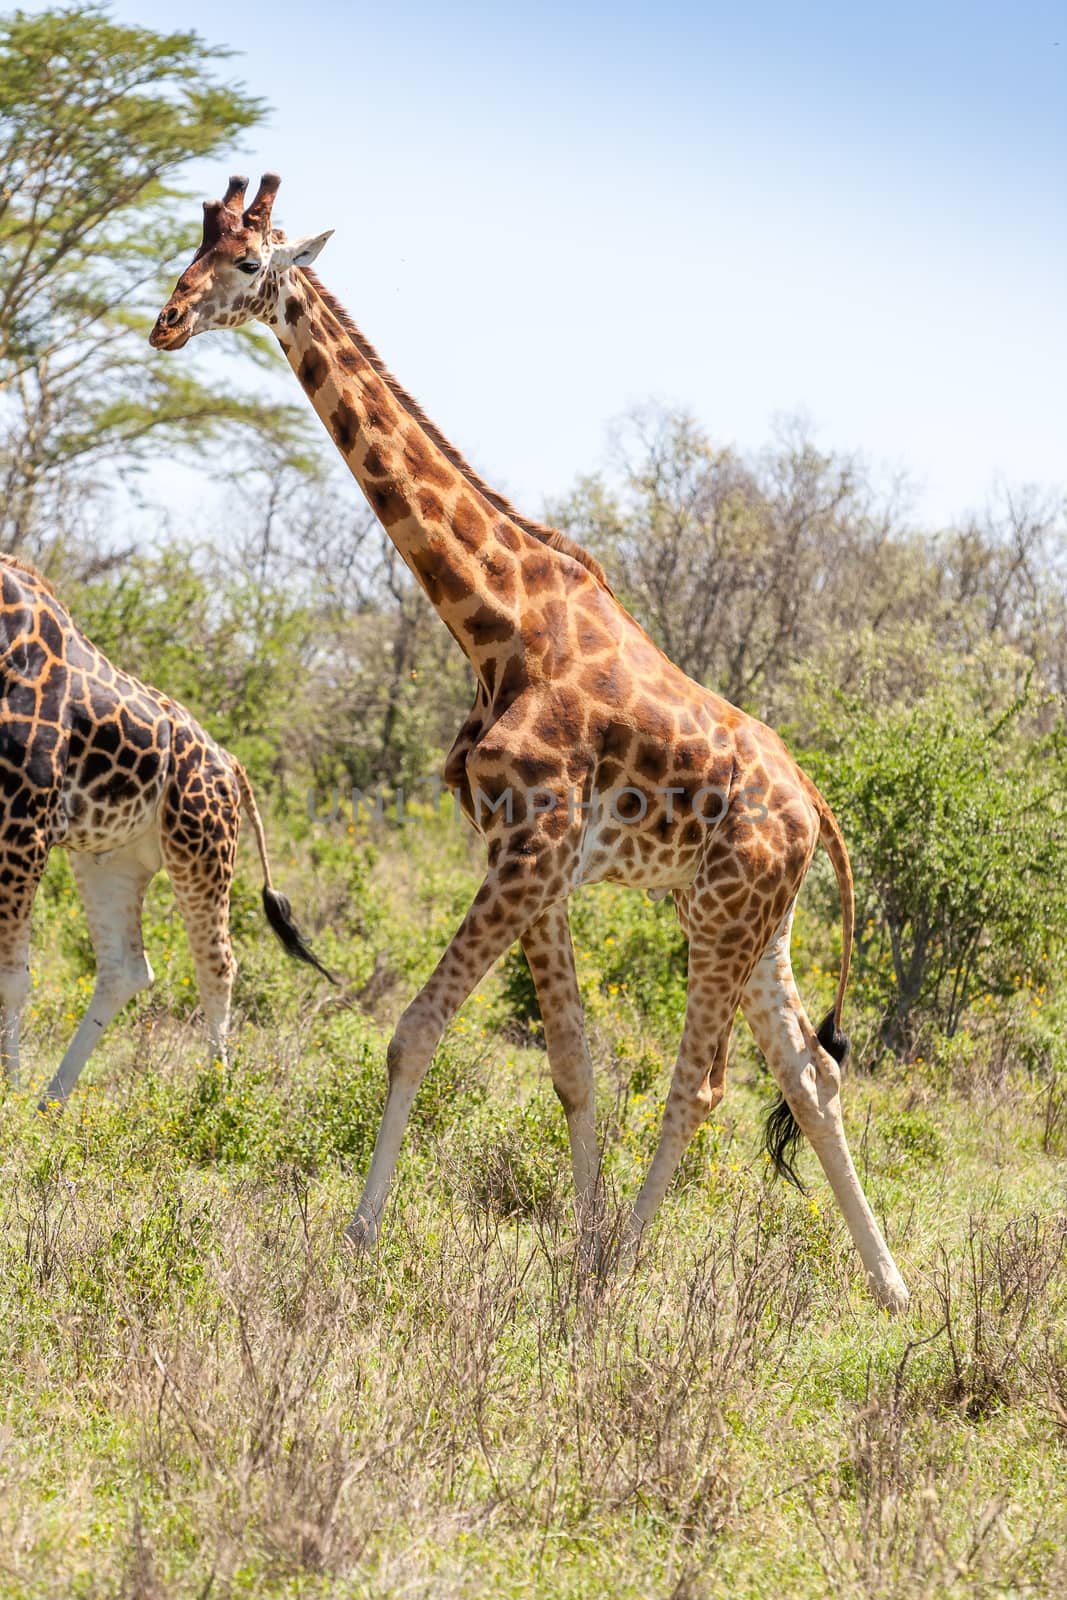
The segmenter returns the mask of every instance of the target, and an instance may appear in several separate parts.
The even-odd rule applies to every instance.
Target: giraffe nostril
[[[177,307],[171,306],[165,309],[161,314],[160,320],[162,325],[167,328],[174,326],[179,319],[179,313]]]

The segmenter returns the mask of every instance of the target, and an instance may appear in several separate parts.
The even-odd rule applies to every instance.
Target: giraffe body
[[[228,929],[228,912],[242,802],[250,812],[264,867],[268,916],[277,919],[262,829],[248,780],[237,760],[216,743],[180,704],[113,666],[76,626],[48,583],[24,563],[0,554],[0,1040],[5,1078],[17,1082],[19,1017],[29,986],[30,913],[49,852],[56,845],[66,848],[86,911],[97,961],[96,986],[89,1006],[41,1104],[64,1103],[102,1030],[130,998],[153,981],[140,930],[144,892],[158,869],[167,868],[190,940],[200,996],[213,1047],[223,1056],[235,969]]]
[[[839,1099],[840,1011],[851,947],[853,902],[847,853],[829,808],[772,731],[684,676],[614,598],[596,561],[562,535],[525,517],[486,484],[418,408],[310,268],[328,234],[288,243],[269,221],[278,179],[267,174],[252,205],[243,210],[245,179],[232,178],[223,201],[205,205],[204,239],[150,336],[157,349],[180,349],[195,333],[258,318],[273,329],[298,379],[377,515],[470,662],[478,685],[474,705],[445,762],[444,777],[487,844],[487,875],[434,973],[403,1014],[387,1049],[388,1095],[368,1178],[349,1236],[362,1245],[376,1238],[413,1098],[449,1019],[501,954],[521,939],[532,972],[545,1025],[550,1071],[568,1122],[583,1248],[589,1255],[600,1217],[593,1084],[566,912],[567,897],[580,885],[607,879],[656,892],[672,891],[689,946],[689,990],[683,1033],[657,1150],[633,1210],[626,1243],[636,1246],[696,1128],[722,1097],[729,1036],[739,1006],[746,1012],[793,1115],[813,1144],[845,1215],[874,1293],[888,1306],[902,1307],[908,1295],[857,1179],[844,1134]],[[791,979],[787,942],[793,904],[820,839],[830,853],[842,892],[845,931],[842,969],[832,1024],[815,1034]]]

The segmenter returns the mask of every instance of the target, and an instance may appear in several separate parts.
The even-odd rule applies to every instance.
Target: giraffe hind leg
[[[232,771],[208,751],[173,779],[164,800],[160,838],[162,855],[189,940],[200,1000],[212,1049],[219,1060],[226,1061],[232,990],[237,968],[232,949],[229,927],[230,894],[234,875],[241,798]]]
[[[159,864],[154,844],[143,840],[128,849],[99,856],[70,851],[72,871],[86,911],[97,965],[96,980],[91,1000],[57,1070],[39,1102],[40,1111],[65,1104],[105,1028],[130,999],[153,981],[153,974],[143,947],[142,916],[144,893]]]
[[[739,999],[739,988],[716,969],[698,975],[694,970],[691,944],[690,979],[682,1037],[663,1114],[660,1138],[632,1211],[623,1240],[623,1256],[632,1254],[657,1210],[692,1138],[723,1097],[730,1037]]]
[[[908,1292],[869,1205],[854,1166],[845,1135],[840,1102],[840,1069],[837,1061],[812,1029],[793,980],[789,953],[792,913],[760,959],[748,982],[742,1002],[744,1013],[797,1124],[813,1147],[848,1226],[874,1296],[890,1310],[900,1311],[908,1304]]]
[[[232,991],[237,965],[233,955],[229,927],[229,907],[232,878],[232,862],[219,873],[212,861],[202,859],[169,867],[176,898],[189,941],[195,971],[199,997],[211,1046],[216,1058],[226,1063]]]

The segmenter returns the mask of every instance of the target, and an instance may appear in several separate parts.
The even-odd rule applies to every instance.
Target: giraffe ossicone
[[[366,1183],[349,1234],[357,1243],[376,1239],[412,1101],[447,1023],[498,957],[520,938],[532,972],[545,1027],[550,1071],[568,1123],[580,1230],[594,1229],[601,1212],[592,1069],[577,984],[565,902],[578,886],[606,879],[673,896],[689,944],[687,1009],[658,1146],[633,1208],[626,1238],[634,1246],[651,1219],[695,1130],[723,1096],[729,1036],[739,1007],[747,1016],[790,1109],[775,1122],[771,1153],[786,1166],[792,1117],[812,1143],[845,1217],[873,1292],[886,1307],[903,1308],[908,1294],[863,1191],[847,1146],[840,1106],[841,1009],[853,937],[853,890],[847,852],[830,808],[772,731],[688,678],[660,651],[614,597],[597,562],[561,533],[525,517],[476,473],[390,373],[374,349],[297,251],[287,266],[270,219],[279,179],[268,173],[247,210],[240,178],[205,213],[204,239],[151,332],[154,347],[177,350],[193,335],[257,318],[272,329],[308,398],[399,552],[470,662],[477,684],[475,702],[445,762],[444,777],[486,842],[487,872],[469,910],[428,982],[403,1013],[387,1050],[387,1099]],[[830,855],[841,889],[844,928],[840,978],[832,1017],[816,1035],[796,990],[788,960],[792,906],[820,841]],[[641,797],[640,815],[613,815],[593,801],[623,789]],[[716,791],[727,798],[717,817],[693,814],[693,799]],[[562,803],[542,810],[522,798],[533,790],[554,792]],[[317,254],[325,234],[299,243]]]
[[[210,737],[181,704],[118,669],[79,630],[49,583],[25,562],[0,553],[0,972],[0,1053],[5,1081],[18,1085],[20,1016],[30,988],[30,918],[34,899],[51,847],[65,848],[87,914],[97,967],[92,998],[38,1107],[43,1111],[64,1105],[103,1030],[122,1007],[154,979],[141,938],[144,893],[157,870],[167,869],[189,938],[200,997],[213,1049],[224,1059],[234,971],[228,924],[229,901],[242,806],[251,821],[264,876],[263,903],[268,922],[290,953],[328,974],[299,932],[284,896],[273,888],[265,836],[248,777],[240,763]]]

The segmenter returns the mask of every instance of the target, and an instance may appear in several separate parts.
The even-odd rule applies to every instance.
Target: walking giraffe
[[[87,914],[97,967],[94,995],[38,1108],[65,1103],[102,1031],[127,1001],[153,981],[153,972],[143,948],[141,920],[145,890],[157,870],[166,867],[190,941],[201,1002],[214,1052],[224,1059],[234,971],[228,924],[229,901],[242,803],[251,820],[264,875],[263,902],[268,921],[289,952],[325,971],[294,924],[287,899],[273,888],[265,838],[251,786],[239,761],[212,740],[181,705],[119,670],[79,631],[49,583],[24,562],[0,554],[0,1046],[5,1080],[18,1084],[20,1014],[30,986],[29,953],[31,908],[51,846],[64,846]]]
[[[673,895],[689,947],[687,1007],[658,1147],[634,1205],[624,1243],[632,1249],[650,1221],[693,1133],[722,1097],[729,1038],[741,1007],[784,1095],[769,1132],[771,1153],[785,1169],[797,1127],[810,1139],[841,1207],[875,1296],[892,1309],[906,1305],[907,1291],[866,1200],[848,1149],[840,1110],[841,1008],[851,949],[854,898],[847,854],[831,810],[773,732],[686,677],[664,656],[613,596],[597,563],[566,537],[524,517],[480,478],[420,410],[310,268],[330,234],[289,241],[270,222],[279,179],[268,173],[245,209],[246,179],[231,177],[223,200],[205,203],[202,243],[159,316],[150,340],[157,349],[178,350],[194,335],[258,318],[273,330],[316,411],[395,545],[470,662],[477,682],[476,700],[445,762],[444,776],[487,846],[487,876],[432,976],[404,1012],[388,1045],[386,1103],[364,1191],[347,1235],[362,1246],[376,1239],[412,1101],[449,1020],[497,958],[520,938],[533,975],[545,1028],[550,1071],[568,1123],[580,1229],[588,1242],[597,1215],[598,1165],[592,1076],[565,903],[576,887],[606,879]],[[793,904],[820,840],[834,863],[843,901],[843,951],[835,1008],[816,1035],[790,973],[789,941]]]

